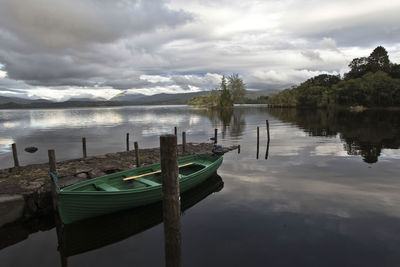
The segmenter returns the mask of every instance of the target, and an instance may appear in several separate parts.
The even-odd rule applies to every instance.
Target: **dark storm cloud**
[[[3,78],[1,79],[0,80],[0,88],[7,88],[7,90],[12,91],[16,91],[21,90],[30,89],[33,87],[29,85],[22,81],[19,81],[7,78]]]
[[[101,84],[103,86],[109,86],[116,89],[120,89],[122,90],[134,88],[142,88],[146,87],[149,88],[157,86],[157,84],[156,83],[152,83],[146,80],[141,79],[138,77],[134,78],[118,79],[113,80],[109,80]]]
[[[0,2],[0,63],[5,65],[4,69],[11,79],[22,80],[32,85],[54,86],[65,85],[89,86],[95,83],[89,80],[101,77],[105,79],[120,79],[121,70],[126,69],[124,64],[128,60],[142,62],[145,55],[140,47],[133,46],[134,51],[124,44],[124,40],[159,30],[183,25],[192,19],[187,12],[169,9],[162,0],[130,1],[95,1],[29,0],[25,1],[4,0]]]
[[[22,42],[29,43],[33,49],[41,49],[44,45],[44,49],[67,49],[73,47],[78,47],[90,43],[105,43],[114,41],[124,36],[148,32],[160,27],[173,27],[186,22],[190,19],[189,15],[182,11],[169,10],[161,0],[121,1],[87,1],[71,0],[67,1],[57,0],[27,0],[23,1],[3,0],[0,3],[0,22],[3,29],[13,34]]]

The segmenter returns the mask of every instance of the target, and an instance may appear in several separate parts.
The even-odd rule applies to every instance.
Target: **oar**
[[[140,175],[134,176],[123,178],[124,181],[138,178],[154,174],[159,173],[162,171],[160,170],[158,171],[156,171]],[[187,164],[185,164],[177,167],[179,168],[191,165],[194,163],[189,163]]]

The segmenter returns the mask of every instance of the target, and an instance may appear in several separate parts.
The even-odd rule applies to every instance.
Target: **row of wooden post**
[[[16,145],[14,142],[12,145],[12,150],[14,162],[14,167],[18,167],[20,166],[18,158],[17,150]],[[138,142],[134,142],[134,146],[136,159],[136,164],[138,168],[140,166],[140,162],[139,151]],[[83,158],[87,158],[87,152],[86,137],[82,137],[82,154]],[[186,152],[186,132],[182,132],[182,146],[183,152]],[[130,142],[129,133],[127,133],[126,136],[126,151],[130,151]],[[177,127],[174,128],[175,134],[176,136],[177,134]],[[217,133],[217,129],[215,129],[215,133]]]
[[[136,166],[139,167],[140,167],[140,160],[139,149],[138,142],[135,141],[134,144],[135,154],[136,162]],[[87,156],[86,139],[85,137],[82,137],[82,144],[83,158],[86,158]],[[126,136],[126,150],[129,151],[130,151],[129,144],[129,133],[127,133]]]
[[[14,142],[12,145],[12,150],[14,162],[14,167],[18,167],[20,166],[19,163],[16,145]],[[138,142],[134,142],[135,153],[136,159],[136,164],[138,168],[140,165],[139,151]],[[82,154],[83,158],[87,158],[87,153],[86,138],[84,137],[82,137]],[[127,151],[129,151],[129,133],[127,133],[126,138],[126,143]],[[184,140],[186,141],[186,135]]]
[[[16,144],[14,142],[12,145],[12,150],[14,162],[14,167],[20,167],[17,152]],[[139,168],[140,164],[140,158],[138,144],[137,142],[134,142],[134,146],[136,159],[136,164]],[[82,137],[82,154],[83,158],[87,158],[87,152],[86,137]],[[186,132],[182,132],[182,150],[184,154],[186,151]],[[126,151],[130,151],[130,137],[128,132],[126,135]],[[214,130],[214,143],[216,144],[218,141],[218,130],[216,127]],[[259,127],[257,127],[257,156],[259,153]],[[269,126],[268,119],[266,122],[267,126],[268,140],[268,145],[269,143],[270,138],[269,131]],[[174,127],[174,133],[176,137],[177,135],[177,127]],[[238,147],[238,153],[240,153],[240,144]]]
[[[270,140],[269,122],[268,120],[267,120],[266,121],[267,140],[267,146],[266,150],[265,159],[268,159],[269,150]],[[256,157],[258,160],[259,156],[259,138],[260,134],[259,127],[257,127],[257,150]],[[240,152],[240,146],[239,148],[239,154]]]
[[[184,154],[186,151],[186,132],[183,131],[182,134],[182,150]],[[176,137],[178,133],[177,128],[175,125],[174,130],[174,134]]]

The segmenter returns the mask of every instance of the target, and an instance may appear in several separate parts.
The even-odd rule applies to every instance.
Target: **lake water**
[[[173,127],[177,125],[179,133],[186,130],[188,142],[209,142],[215,127],[219,129],[218,142],[224,145],[241,144],[241,154],[234,151],[227,153],[217,175],[212,177],[199,187],[183,196],[182,237],[183,266],[400,266],[400,111],[369,111],[360,113],[325,111],[297,111],[293,109],[269,109],[263,106],[236,106],[233,112],[215,112],[183,106],[133,107],[42,110],[0,110],[0,168],[7,168],[13,165],[10,143],[17,143],[21,165],[47,161],[47,149],[55,149],[58,161],[81,157],[81,137],[86,136],[89,156],[125,150],[125,134],[130,133],[132,141],[138,141],[140,147],[159,147],[159,135],[173,133]],[[42,231],[0,229],[0,236],[10,238],[16,232],[21,233],[20,241],[4,245],[0,251],[1,266],[61,266],[61,261],[71,266],[164,266],[164,244],[160,205],[149,207],[69,226],[58,236],[52,222],[42,221]],[[257,156],[256,141],[256,127],[260,126],[260,150]],[[265,120],[269,120],[271,140],[268,148]],[[32,155],[23,150],[28,146],[36,146],[40,150]]]

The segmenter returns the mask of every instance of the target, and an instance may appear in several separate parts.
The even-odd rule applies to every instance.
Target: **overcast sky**
[[[239,73],[249,89],[280,89],[289,87],[321,73],[339,74],[347,71],[347,65],[355,57],[368,56],[376,46],[382,45],[388,50],[391,61],[400,63],[400,1],[386,0],[337,0],[333,1],[311,0],[300,1],[288,0],[255,1],[231,0],[170,0],[122,1],[100,0],[0,0],[0,95],[66,100],[71,97],[91,97],[95,96],[109,98],[120,92],[151,94],[165,92],[191,92],[215,88],[224,74]]]

